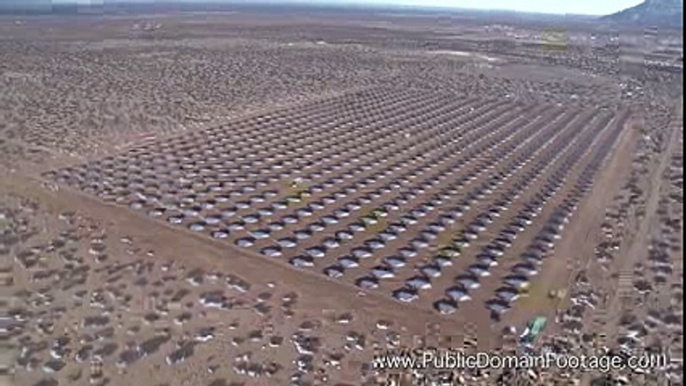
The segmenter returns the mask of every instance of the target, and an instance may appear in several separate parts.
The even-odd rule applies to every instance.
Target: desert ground
[[[594,22],[497,17],[306,9],[274,11],[244,7],[229,12],[168,12],[57,16],[0,16],[0,269],[2,273],[0,385],[33,386],[83,385],[218,386],[261,385],[683,385],[683,214],[682,31],[611,28]],[[536,315],[549,319],[533,350],[577,355],[610,352],[667,354],[671,363],[641,371],[581,372],[567,369],[410,372],[384,371],[373,366],[375,354],[437,346],[467,351],[519,352],[517,337]]]

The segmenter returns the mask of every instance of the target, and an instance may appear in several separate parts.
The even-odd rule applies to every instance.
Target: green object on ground
[[[545,328],[547,324],[547,318],[545,317],[539,316],[534,319],[531,324],[530,329],[530,335],[532,340],[536,339],[542,332]]]

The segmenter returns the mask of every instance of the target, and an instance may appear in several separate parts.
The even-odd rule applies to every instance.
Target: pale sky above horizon
[[[560,0],[293,0],[293,2],[306,2],[328,4],[343,4],[347,3],[359,5],[370,4],[409,6],[466,8],[488,10],[505,10],[540,13],[565,14],[606,15],[634,6],[642,2],[642,0],[574,0],[570,1]],[[84,4],[93,3],[100,4],[109,2],[106,0],[51,0],[56,3],[80,3]],[[171,1],[196,2],[221,2],[221,0],[171,0]],[[145,2],[152,2],[156,0],[108,0],[116,2],[138,1]],[[290,0],[266,0],[273,3],[288,2]],[[251,0],[238,0],[248,4]]]
[[[602,15],[614,13],[627,8],[640,4],[643,0],[574,0],[570,1],[560,0],[372,0],[372,1],[385,4],[410,5],[427,5],[431,6],[499,10],[510,10],[514,11],[559,14],[573,14]]]

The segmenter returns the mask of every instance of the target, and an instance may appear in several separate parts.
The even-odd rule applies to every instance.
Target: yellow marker
[[[542,49],[549,51],[563,51],[567,49],[568,41],[568,35],[566,30],[557,28],[548,28],[544,30],[543,29],[541,38],[542,42]]]

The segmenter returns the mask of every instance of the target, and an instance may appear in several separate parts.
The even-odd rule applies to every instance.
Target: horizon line
[[[431,11],[489,13],[553,16],[560,17],[570,16],[574,17],[599,18],[610,14],[580,13],[559,13],[540,11],[499,8],[460,7],[454,6],[430,4],[423,5],[407,4],[392,4],[375,1],[366,3],[354,0],[336,0],[329,2],[310,0],[203,0],[199,1],[187,0],[114,0],[107,1],[97,0],[59,0],[17,1],[10,0],[9,4],[0,0],[0,10],[7,9],[18,11],[42,10],[49,11],[43,8],[66,8],[70,7],[81,8],[102,8],[131,5],[136,6],[167,5],[188,5],[205,6],[212,5],[219,6],[223,5],[230,6],[253,6],[257,7],[266,5],[293,6],[310,6],[322,8],[352,8],[414,10]],[[621,9],[612,13],[620,12],[625,9]]]

